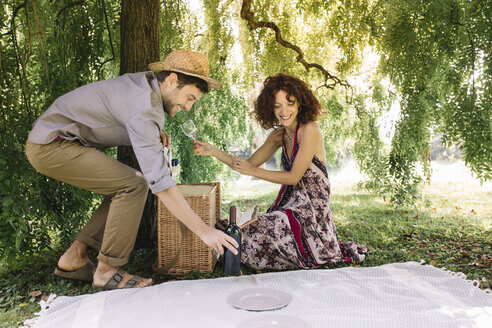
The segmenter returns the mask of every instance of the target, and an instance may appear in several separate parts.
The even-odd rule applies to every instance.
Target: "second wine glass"
[[[228,145],[228,151],[232,156],[236,157],[238,152],[240,151],[240,145],[237,143],[231,143],[229,144]]]
[[[241,152],[246,145],[245,141],[241,137],[234,139],[230,139],[226,142],[227,152],[231,155],[235,157]]]

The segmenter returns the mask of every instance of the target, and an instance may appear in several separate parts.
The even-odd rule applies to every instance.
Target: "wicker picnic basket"
[[[159,274],[176,275],[182,275],[187,272],[197,270],[201,272],[212,272],[217,260],[217,254],[201,240],[198,236],[194,234],[172,215],[160,201],[158,207],[157,225],[158,249],[158,257],[157,262],[154,267],[155,272]],[[194,212],[209,226],[214,227],[216,222],[220,217],[220,182],[213,182],[211,183],[202,183],[178,184],[178,187]]]

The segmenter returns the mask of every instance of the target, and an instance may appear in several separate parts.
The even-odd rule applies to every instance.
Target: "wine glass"
[[[239,151],[241,150],[242,144],[243,143],[238,140],[231,140],[227,142],[227,149],[230,154],[235,157],[236,157]]]
[[[239,152],[240,148],[238,144],[237,143],[233,143],[229,145],[228,146],[228,151],[232,156],[236,157],[238,152]]]
[[[195,141],[196,139],[195,135],[197,130],[196,127],[191,119],[181,124],[181,128],[184,134],[189,137]]]

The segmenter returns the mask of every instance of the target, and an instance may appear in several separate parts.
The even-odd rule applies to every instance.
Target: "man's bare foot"
[[[87,264],[89,260],[87,252],[89,246],[77,240],[75,240],[72,244],[67,250],[60,258],[58,262],[58,268],[67,271],[73,271],[78,269],[82,267]]]
[[[99,260],[97,268],[94,274],[93,281],[93,287],[104,287],[108,281],[112,278],[114,274],[118,272],[119,267],[109,265]],[[141,278],[134,287],[139,288],[148,286],[152,285],[153,281],[151,278]],[[120,282],[118,283],[117,288],[123,288],[128,281],[134,277],[134,276],[125,272]]]

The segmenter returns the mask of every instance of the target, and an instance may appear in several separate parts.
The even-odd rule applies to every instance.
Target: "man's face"
[[[166,81],[160,87],[164,108],[167,114],[171,116],[175,115],[180,111],[184,109],[188,111],[193,107],[194,102],[198,100],[203,93],[194,85],[184,85],[181,89],[176,81]]]

